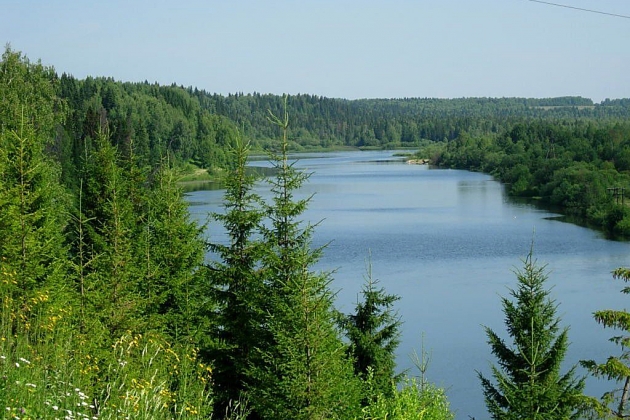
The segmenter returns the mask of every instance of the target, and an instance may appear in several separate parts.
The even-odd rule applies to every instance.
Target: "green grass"
[[[16,274],[3,268],[0,260],[0,293],[3,297],[0,315],[0,408],[3,412],[0,417],[8,419],[192,419],[210,418],[212,412],[211,369],[198,361],[195,347],[171,344],[160,333],[135,334],[129,331],[114,339],[98,334],[95,327],[83,334],[79,333],[82,322],[65,298],[55,302],[51,294],[41,290],[29,296],[16,294]]]

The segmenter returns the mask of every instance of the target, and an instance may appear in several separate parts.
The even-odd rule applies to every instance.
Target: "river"
[[[487,175],[459,170],[433,169],[426,166],[404,164],[390,152],[374,151],[301,155],[296,165],[312,173],[300,196],[314,195],[304,218],[312,223],[318,222],[313,239],[313,246],[329,245],[315,270],[334,270],[332,286],[337,293],[336,307],[347,314],[353,310],[366,274],[366,263],[371,253],[372,274],[388,292],[401,296],[396,308],[404,323],[397,358],[399,369],[409,369],[410,376],[419,374],[410,357],[415,350],[419,354],[423,346],[430,356],[427,379],[445,388],[457,419],[488,418],[476,370],[489,376],[489,365],[495,361],[487,344],[483,326],[487,326],[507,339],[500,299],[509,296],[509,289],[517,285],[514,270],[519,268],[533,243],[535,259],[547,267],[552,298],[556,300],[562,326],[570,326],[569,337],[571,343],[566,359],[567,366],[583,359],[602,361],[609,355],[618,355],[618,349],[607,340],[614,333],[598,326],[591,316],[595,310],[625,308],[629,298],[620,293],[622,282],[612,280],[611,270],[630,264],[630,243],[608,240],[596,231],[560,221],[557,214],[508,199],[502,185]],[[192,216],[204,222],[210,212],[221,210],[222,190],[193,192],[187,195]],[[586,392],[599,397],[611,385],[588,378]],[[221,241],[226,238],[215,222],[207,230],[212,240]],[[263,182],[258,188],[261,194],[269,195]],[[252,165],[269,166],[262,161]]]

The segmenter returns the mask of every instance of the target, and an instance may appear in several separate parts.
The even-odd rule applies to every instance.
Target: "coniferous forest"
[[[309,176],[293,167],[289,152],[343,148],[409,148],[438,165],[488,172],[507,184],[509,193],[557,206],[614,234],[630,233],[630,214],[616,193],[628,187],[630,164],[630,99],[609,100],[596,104],[586,98],[336,99],[307,95],[236,94],[223,96],[188,87],[121,82],[106,78],[76,80],[6,47],[0,63],[0,287],[2,302],[0,321],[0,406],[6,418],[189,419],[453,419],[444,390],[394,366],[402,321],[396,313],[397,296],[389,294],[368,272],[354,313],[344,314],[335,310],[331,274],[312,269],[325,250],[311,245],[315,226],[301,220],[310,200],[295,196]],[[511,293],[502,300],[510,343],[487,328],[488,343],[497,361],[490,378],[479,375],[489,413],[495,419],[621,418],[629,415],[630,369],[627,356],[581,363],[594,375],[618,380],[623,389],[600,400],[582,395],[585,380],[561,365],[570,341],[545,284],[546,273],[530,251]],[[208,223],[224,227],[230,243],[209,243],[202,227],[190,218],[180,183],[186,176],[220,179],[224,186],[224,213],[208,215]],[[263,181],[246,170],[250,152],[267,152],[275,170]],[[595,318],[605,327],[630,331],[628,313],[603,309]],[[272,198],[263,201],[253,186],[265,182]],[[620,268],[613,276],[627,282],[628,271]],[[628,336],[613,339],[627,350]]]

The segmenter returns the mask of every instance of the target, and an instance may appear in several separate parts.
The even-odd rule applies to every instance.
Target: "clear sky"
[[[189,0],[170,1],[152,0],[3,0],[0,10],[0,40],[31,58],[81,79],[89,76],[105,76],[124,81],[144,81],[191,86],[217,93],[305,93],[337,98],[464,97],[527,97],[584,96],[598,102],[606,98],[630,98],[630,19],[522,0]],[[630,0],[549,0],[564,5],[630,16]]]

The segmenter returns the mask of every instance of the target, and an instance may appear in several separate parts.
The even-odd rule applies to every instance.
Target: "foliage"
[[[630,410],[628,406],[628,399],[630,395],[630,353],[629,349],[630,335],[616,335],[609,340],[621,347],[621,354],[617,356],[610,356],[604,363],[598,363],[593,360],[580,361],[582,365],[595,377],[608,379],[622,384],[621,388],[607,392],[602,396],[601,401],[593,402],[593,411],[605,418],[627,418],[630,414]],[[595,320],[606,328],[612,328],[626,334],[630,331],[630,314],[625,310],[602,310],[594,313]],[[619,268],[613,271],[613,277],[628,282],[630,278],[630,270],[623,268]],[[622,293],[630,293],[630,288],[624,286]]]
[[[207,303],[207,289],[203,264],[205,256],[205,241],[203,237],[204,226],[200,226],[189,217],[188,206],[178,182],[178,171],[170,166],[168,162],[163,162],[154,172],[147,184],[146,201],[142,207],[136,232],[134,237],[140,252],[136,257],[139,265],[143,267],[141,280],[142,284],[140,296],[146,301],[144,312],[151,329],[159,331],[170,336],[175,343],[202,343],[209,323],[207,312],[214,306]]]
[[[213,298],[217,303],[216,313],[212,333],[218,340],[218,346],[210,351],[206,358],[213,360],[215,368],[214,383],[217,396],[215,401],[216,411],[222,413],[231,405],[241,400],[244,396],[243,392],[253,385],[248,373],[249,367],[256,363],[254,348],[266,342],[262,328],[263,314],[261,309],[262,281],[259,267],[261,256],[261,242],[253,237],[257,232],[263,216],[262,212],[259,208],[260,197],[252,191],[256,178],[246,172],[246,166],[249,150],[249,146],[238,137],[231,151],[232,163],[225,179],[224,213],[213,215],[214,219],[222,223],[229,238],[229,244],[212,243],[209,248],[221,260],[210,264],[209,277]]]
[[[543,288],[547,278],[544,267],[538,267],[533,259],[533,251],[531,250],[524,262],[524,270],[516,272],[518,283],[517,289],[510,292],[514,300],[502,298],[506,326],[509,337],[514,341],[511,347],[491,329],[486,327],[486,332],[492,352],[498,360],[498,366],[492,366],[492,373],[495,383],[479,373],[487,408],[493,419],[557,419],[578,418],[581,405],[584,380],[575,378],[575,366],[566,373],[561,375],[560,371],[568,346],[568,328],[560,329],[559,320],[556,316],[556,305],[549,297],[549,291]]]
[[[87,352],[81,350],[79,340],[72,336],[67,322],[58,322],[54,329],[55,336],[46,345],[29,343],[30,334],[25,334],[16,339],[3,334],[0,346],[0,402],[8,418],[34,419],[38,418],[157,419],[191,419],[206,418],[211,414],[210,369],[196,361],[194,349],[172,348],[160,336],[152,335],[145,336],[125,334],[115,341],[111,360],[103,363]],[[101,378],[107,380],[106,384],[100,383]],[[45,321],[44,317],[32,322]]]
[[[399,342],[401,321],[393,311],[392,307],[399,297],[387,294],[383,288],[378,288],[378,281],[372,277],[371,263],[368,261],[368,272],[361,292],[363,297],[362,302],[357,303],[354,314],[340,316],[340,325],[349,339],[350,345],[348,352],[353,361],[355,374],[367,383],[369,378],[369,390],[364,399],[364,404],[369,403],[368,399],[378,395],[390,396],[401,376],[395,373],[395,352]]]
[[[191,332],[189,325],[206,325],[194,311],[203,309],[198,272],[204,255],[200,228],[188,219],[188,210],[169,168],[156,166],[151,178],[136,158],[131,137],[123,154],[111,143],[105,114],[96,114],[73,173],[79,176],[75,191],[67,191],[61,184],[60,167],[55,160],[65,105],[55,96],[56,77],[53,71],[32,63],[7,48],[0,66],[0,116],[0,237],[0,295],[2,299],[0,322],[0,401],[10,418],[169,418],[206,418],[211,412],[210,369],[198,361],[199,335]]]
[[[53,140],[56,125],[63,117],[54,111],[57,101],[51,81],[51,70],[38,64],[32,65],[19,54],[7,49],[3,55],[0,65],[0,238],[0,270],[15,273],[3,297],[19,306],[27,307],[30,300],[35,298],[40,291],[54,300],[63,300],[67,298],[63,281],[67,266],[65,262],[64,231],[66,223],[67,196],[59,184],[59,167],[46,153],[46,148]],[[27,310],[20,315],[25,318]]]
[[[271,149],[275,142],[275,128],[267,122],[267,109],[278,115],[283,109],[283,96],[261,93],[218,95],[191,87],[121,82],[108,78],[87,78],[82,81],[63,73],[59,78],[59,95],[67,101],[71,110],[58,150],[64,169],[64,179],[71,184],[72,165],[67,160],[76,162],[77,152],[99,118],[105,115],[110,127],[113,141],[122,151],[130,138],[135,138],[137,152],[144,162],[156,163],[168,152],[179,162],[195,162],[199,167],[210,169],[228,165],[227,148],[237,126],[244,137],[251,139],[254,148]],[[626,101],[609,101],[596,105],[589,99],[577,97],[545,98],[466,98],[450,99],[416,98],[346,100],[303,94],[287,96],[292,105],[292,127],[288,141],[293,150],[318,150],[336,147],[384,148],[403,147],[417,147],[423,139],[435,142],[455,140],[464,133],[474,137],[492,137],[519,121],[622,121],[630,116],[630,108]]]
[[[345,345],[335,323],[330,274],[311,271],[324,249],[310,249],[314,226],[301,220],[311,198],[301,196],[300,188],[309,178],[288,159],[288,151],[340,147],[382,148],[427,146],[425,156],[442,165],[489,172],[504,182],[512,195],[535,197],[621,234],[630,232],[630,214],[621,192],[630,187],[629,100],[593,102],[584,98],[464,98],[451,100],[423,98],[347,100],[308,95],[212,94],[198,89],[88,77],[82,80],[30,61],[7,46],[0,63],[0,269],[2,299],[0,400],[14,417],[49,417],[65,407],[74,415],[185,418],[208,416],[213,406],[230,417],[271,418],[360,417],[361,399],[367,416],[409,417],[410,409],[425,413],[445,402],[442,392],[408,382],[396,390],[393,357],[399,322],[390,307],[397,298],[386,294],[369,278],[356,314],[344,318],[351,346]],[[205,265],[202,229],[190,220],[178,183],[181,167],[193,167],[213,175],[227,169],[225,212],[214,217],[226,228],[231,243],[209,245],[221,261]],[[566,330],[559,329],[545,291],[531,287],[540,296],[540,312],[550,317],[538,343],[556,352],[544,373],[571,402],[582,384],[569,373],[561,377],[557,367],[565,352]],[[263,204],[253,192],[254,180],[243,172],[250,147],[271,150],[277,176],[270,178],[271,200]],[[525,353],[507,347],[494,333],[488,331],[496,356],[508,355],[523,362]],[[530,254],[519,280],[546,277],[532,263]],[[601,311],[601,324],[624,329],[616,314]],[[503,300],[507,310],[528,320],[520,305]],[[494,370],[495,376],[515,380],[520,372]],[[487,390],[514,391],[491,383],[481,378]],[[251,142],[233,144],[238,129]],[[286,101],[292,104],[292,124],[289,128]],[[210,381],[216,393],[216,402],[210,403]],[[524,350],[526,341],[515,334],[514,339]],[[550,398],[538,384],[532,391]],[[512,297],[525,299],[519,288]],[[207,365],[216,365],[211,379]],[[278,129],[283,137],[278,151]]]
[[[607,120],[542,121],[521,121],[506,125],[500,133],[492,136],[471,136],[463,132],[454,140],[442,146],[442,150],[434,155],[436,164],[491,173],[506,184],[507,191],[512,195],[537,198],[549,205],[560,207],[564,212],[581,217],[615,234],[624,235],[629,233],[625,211],[619,209],[619,205],[624,205],[624,191],[630,187],[630,182],[624,156],[630,148],[629,127],[627,121]]]
[[[273,196],[270,204],[264,205],[269,221],[261,226],[263,245],[262,271],[265,289],[261,299],[265,299],[265,330],[270,342],[259,343],[260,365],[252,367],[252,375],[258,383],[250,394],[253,408],[262,419],[295,419],[350,418],[357,413],[359,400],[359,384],[353,374],[351,363],[345,356],[344,345],[334,324],[333,295],[329,288],[330,278],[326,273],[314,273],[309,269],[319,258],[322,249],[311,250],[310,242],[313,227],[309,224],[303,229],[299,218],[306,208],[310,198],[295,199],[294,195],[309,176],[296,170],[293,163],[289,163],[287,138],[288,116],[286,109],[281,119],[272,114],[270,120],[283,131],[279,154],[272,157],[276,175],[269,180]]]
[[[371,404],[363,409],[363,419],[368,420],[380,420],[384,419],[399,420],[450,420],[454,419],[454,414],[450,411],[447,398],[443,390],[432,385],[426,385],[422,386],[413,378],[406,378],[401,388],[399,389],[393,386],[387,396],[383,394],[378,395]]]

